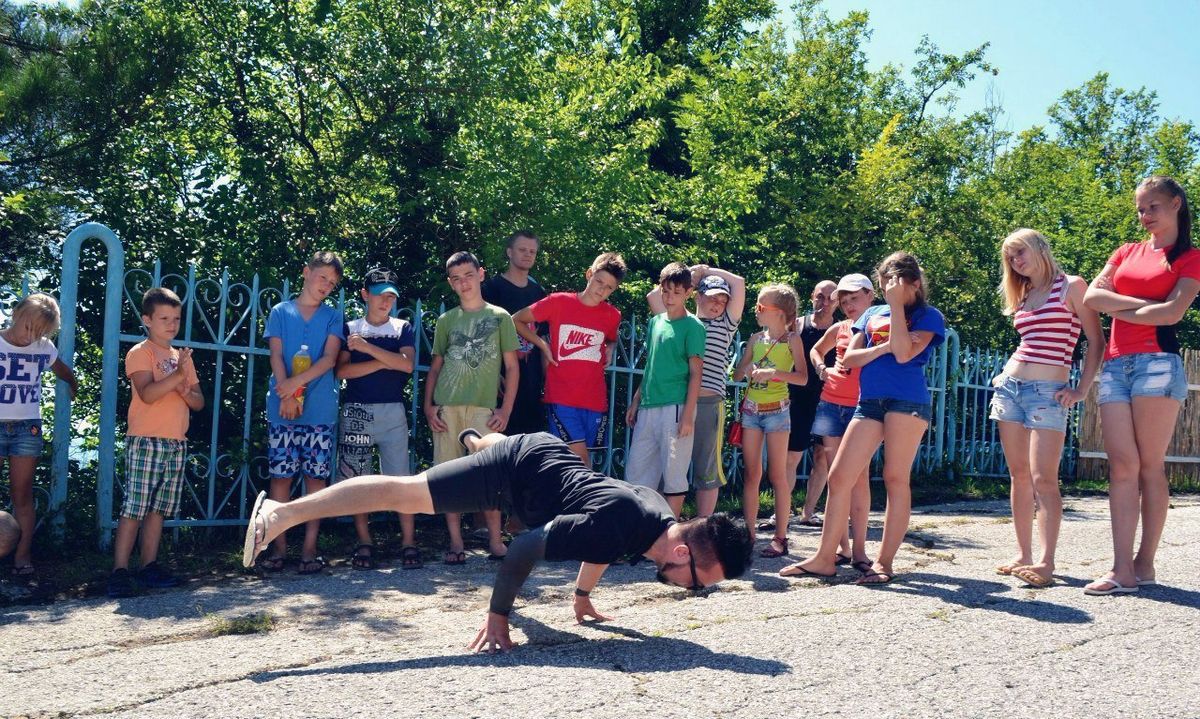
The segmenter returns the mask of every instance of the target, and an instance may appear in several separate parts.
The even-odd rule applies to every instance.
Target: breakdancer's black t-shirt
[[[583,466],[578,458],[561,440],[545,433],[522,436],[515,449],[513,459],[515,472],[511,480],[513,511],[530,527],[546,525],[545,559],[551,561],[573,560],[608,565],[624,557],[642,555],[676,519],[666,501],[657,491],[610,478]]]

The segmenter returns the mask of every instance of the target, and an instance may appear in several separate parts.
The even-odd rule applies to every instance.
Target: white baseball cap
[[[854,273],[842,277],[839,281],[836,288],[833,293],[835,300],[841,292],[855,292],[863,290],[875,291],[872,283],[868,277],[862,274]]]

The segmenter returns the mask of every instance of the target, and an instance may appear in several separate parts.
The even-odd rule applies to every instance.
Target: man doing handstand
[[[478,650],[511,649],[508,618],[517,594],[537,561],[582,561],[573,599],[576,618],[608,619],[595,611],[588,596],[609,564],[625,557],[644,555],[657,565],[659,581],[695,591],[742,574],[750,564],[752,546],[744,526],[722,513],[678,523],[665,499],[654,490],[615,480],[584,466],[561,440],[547,433],[507,436],[493,433],[483,437],[468,428],[459,438],[473,454],[441,464],[415,476],[368,475],[344,481],[283,505],[260,494],[252,512],[244,546],[243,562],[248,567],[271,540],[290,528],[318,518],[382,511],[429,514],[500,509],[511,513],[531,529],[513,540],[497,576],[485,625],[470,646]]]

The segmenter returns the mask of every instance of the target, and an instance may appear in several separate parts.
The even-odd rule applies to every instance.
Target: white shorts
[[[684,405],[668,405],[651,408],[643,408],[638,411],[632,442],[626,464],[625,478],[630,483],[654,489],[665,495],[685,494],[688,490],[688,469],[690,465],[695,433],[683,438],[677,436],[679,422]]]

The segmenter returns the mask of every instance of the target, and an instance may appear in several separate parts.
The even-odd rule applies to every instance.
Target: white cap
[[[839,281],[836,288],[833,293],[834,299],[842,292],[855,292],[863,290],[875,291],[872,283],[868,277],[862,274],[854,273],[842,277]]]

